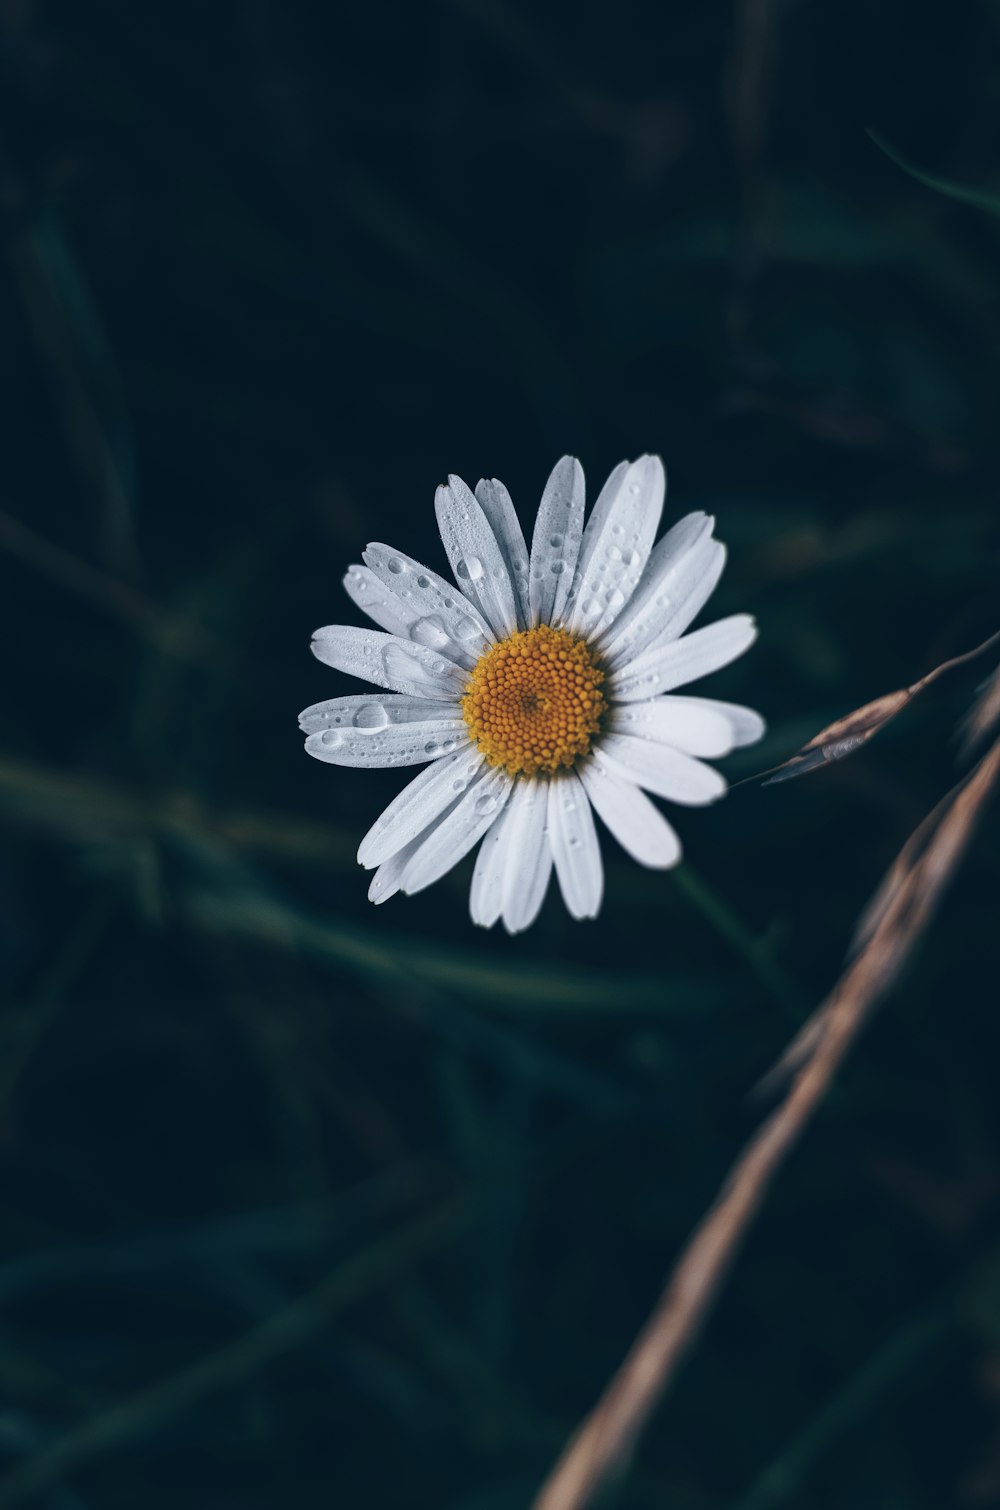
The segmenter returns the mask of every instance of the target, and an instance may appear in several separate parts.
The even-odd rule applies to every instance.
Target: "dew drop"
[[[442,620],[437,615],[430,615],[417,620],[411,627],[409,632],[411,640],[433,650],[442,650],[449,642],[449,635]]]
[[[549,545],[554,549],[560,548],[563,542],[562,536],[555,534],[550,537]]]
[[[475,804],[475,810],[478,815],[484,816],[494,811],[497,805],[497,798],[493,795],[485,794],[478,798]]]
[[[460,559],[456,567],[457,574],[461,579],[475,582],[483,576],[484,569],[481,560],[473,555],[468,557]]]
[[[625,600],[623,592],[617,588],[613,588],[607,595],[607,603],[610,608],[614,609],[618,609],[624,604]]]
[[[456,621],[452,632],[458,640],[466,642],[480,636],[479,627],[471,617],[464,615]]]
[[[458,779],[453,782],[453,790],[457,792],[463,791],[467,785],[467,781],[464,779]]]
[[[343,737],[342,733],[335,729],[327,729],[321,734],[320,743],[327,748],[335,748],[339,746],[343,743]]]
[[[557,559],[551,563],[550,571],[555,575],[561,575],[565,570],[566,563],[561,559]]]
[[[417,585],[422,589],[427,589],[430,585],[430,579],[425,575],[419,575],[417,579]]]
[[[424,752],[429,755],[432,755],[438,753],[439,747],[436,741],[431,740],[424,744]]]
[[[384,670],[390,684],[400,680],[419,680],[425,676],[423,668],[415,658],[396,644],[389,644],[383,649],[381,658]]]
[[[396,557],[391,557],[388,561],[387,565],[390,572],[397,575],[405,572],[406,568],[405,563]]]
[[[636,496],[640,493],[640,484],[634,481],[629,487],[629,491],[631,495]]]
[[[364,704],[358,707],[353,716],[353,723],[355,727],[366,730],[377,731],[385,728],[389,721],[389,716],[383,704],[376,702]]]

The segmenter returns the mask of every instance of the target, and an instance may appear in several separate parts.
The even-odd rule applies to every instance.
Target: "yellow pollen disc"
[[[462,702],[462,711],[472,738],[490,765],[505,768],[512,775],[556,771],[588,753],[606,707],[600,688],[605,678],[586,643],[565,631],[543,625],[514,635],[491,647],[480,659],[471,673]]]

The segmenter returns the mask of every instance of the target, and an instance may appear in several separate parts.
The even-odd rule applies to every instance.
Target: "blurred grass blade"
[[[154,1431],[179,1413],[191,1409],[212,1394],[241,1383],[281,1355],[302,1345],[312,1333],[341,1311],[405,1273],[422,1257],[448,1243],[467,1226],[472,1210],[471,1202],[455,1202],[366,1248],[333,1270],[319,1285],[273,1313],[226,1346],[125,1401],[98,1414],[28,1460],[0,1482],[0,1507],[6,1510],[47,1488],[78,1464],[96,1457],[139,1435]]]
[[[962,738],[961,753],[964,757],[981,745],[1000,721],[1000,667],[987,681],[982,688],[979,695],[962,728]]]
[[[1000,215],[1000,191],[993,192],[977,189],[925,171],[916,166],[891,145],[881,134],[872,128],[868,128],[867,134],[879,149],[899,168],[925,186],[947,197],[985,211],[993,215]]]
[[[738,1501],[732,1510],[774,1510],[800,1496],[807,1487],[805,1482],[817,1459],[838,1440],[877,1409],[884,1409],[887,1395],[914,1388],[922,1377],[920,1371],[954,1334],[954,1318],[948,1306],[921,1317],[883,1345],[837,1395],[810,1422],[758,1478],[749,1493]]]
[[[730,983],[716,975],[686,976],[673,980],[655,976],[621,975],[532,961],[514,961],[484,952],[431,944],[409,935],[314,919],[263,894],[220,891],[193,893],[188,904],[192,920],[212,931],[224,932],[334,960],[353,971],[381,982],[405,982],[410,993],[414,981],[462,993],[464,1001],[521,1013],[550,1014],[648,1012],[663,1016],[703,1010],[731,999]]]
[[[30,225],[11,241],[8,255],[28,323],[60,409],[69,445],[78,467],[99,501],[105,559],[114,569],[133,574],[137,567],[134,525],[136,486],[131,426],[122,383],[103,325],[78,263],[58,224],[50,217]]]

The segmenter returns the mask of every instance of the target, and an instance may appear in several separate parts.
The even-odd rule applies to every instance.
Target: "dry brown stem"
[[[913,951],[963,853],[1000,775],[1000,743],[998,739],[969,775],[952,790],[914,834],[891,869],[864,921],[864,944],[810,1024],[809,1050],[785,1099],[748,1142],[732,1168],[717,1199],[694,1232],[654,1310],[604,1394],[570,1442],[536,1500],[534,1510],[583,1510],[627,1468],[636,1440],[695,1337],[779,1168],[810,1120],[873,1005],[881,998]]]
[[[975,659],[1000,643],[1000,631],[970,651],[945,661],[911,685],[883,695],[839,718],[819,732],[793,756],[768,772],[760,773],[770,778],[763,785],[772,785],[804,774],[845,757],[867,742],[916,697],[949,671]]]

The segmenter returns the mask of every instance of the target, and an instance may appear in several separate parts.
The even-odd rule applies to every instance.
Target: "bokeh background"
[[[732,559],[712,608],[756,613],[762,638],[712,689],[765,710],[768,742],[726,763],[734,782],[782,759],[832,717],[914,678],[997,628],[1000,351],[1000,233],[996,219],[909,176],[870,140],[871,126],[922,169],[988,191],[1000,184],[1000,13],[996,5],[716,0],[566,6],[520,0],[219,1],[3,0],[0,4],[0,979],[0,1502],[70,1510],[275,1510],[278,1506],[522,1510],[645,1317],[674,1257],[760,1113],[749,1092],[836,977],[857,916],[907,834],[957,777],[956,727],[988,665],[953,673],[851,762],[783,787],[741,786],[713,810],[678,814],[687,863],[671,875],[641,872],[607,843],[607,904],[596,924],[573,925],[552,893],[536,928],[517,940],[473,930],[466,915],[470,862],[428,893],[372,910],[353,852],[400,779],[307,760],[294,721],[300,707],[351,688],[308,654],[315,626],[356,618],[339,581],[368,539],[384,539],[442,569],[431,500],[446,472],[503,477],[528,522],[552,463],[579,453],[593,489],[620,458],[659,450],[670,473],[668,514],[712,510]],[[620,1510],[932,1510],[1000,1504],[1000,1047],[996,958],[1000,840],[994,813],[927,941],[775,1189],[710,1326],[645,1440]]]

